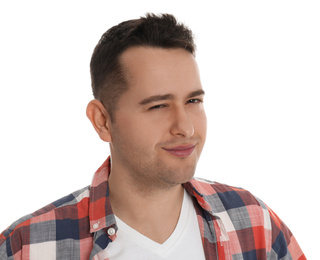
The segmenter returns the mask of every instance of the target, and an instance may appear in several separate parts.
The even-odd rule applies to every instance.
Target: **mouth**
[[[179,146],[171,148],[161,148],[163,149],[172,155],[176,157],[182,158],[189,157],[193,152],[195,148],[195,145],[193,144],[191,145]]]

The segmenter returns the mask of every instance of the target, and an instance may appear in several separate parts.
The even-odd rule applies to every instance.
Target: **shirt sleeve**
[[[268,209],[270,217],[272,234],[271,253],[271,259],[285,259],[302,260],[306,260],[306,258],[297,242],[295,238],[289,229],[281,219],[269,208]]]
[[[9,258],[11,257],[8,256],[7,249],[6,241],[2,235],[0,235],[0,259],[2,260],[6,260],[13,259],[13,257]]]

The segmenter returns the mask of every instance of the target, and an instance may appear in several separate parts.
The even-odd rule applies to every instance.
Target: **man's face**
[[[110,124],[111,138],[110,146],[113,170],[125,172],[135,182],[152,187],[171,187],[189,181],[193,175],[205,141],[206,133],[206,117],[202,102],[204,94],[201,84],[196,61],[190,53],[182,49],[168,49],[145,47],[134,47],[125,51],[121,57],[122,64],[126,73],[129,89],[120,97],[115,116],[115,122]]]

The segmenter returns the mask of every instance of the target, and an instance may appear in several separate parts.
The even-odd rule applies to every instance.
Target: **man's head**
[[[95,129],[102,140],[109,142],[112,161],[112,176],[121,176],[130,179],[129,182],[142,185],[142,190],[153,188],[168,188],[186,182],[192,178],[205,141],[206,133],[206,118],[203,103],[204,92],[202,88],[198,69],[194,54],[194,46],[190,31],[183,26],[177,24],[172,16],[165,15],[160,17],[151,16],[118,25],[122,28],[114,27],[105,34],[111,34],[115,37],[121,39],[121,49],[114,42],[108,43],[114,47],[118,57],[112,57],[117,70],[104,78],[102,73],[99,81],[104,82],[97,91],[100,101],[96,99],[90,102],[87,109],[87,114]],[[95,69],[101,70],[109,66],[106,62],[102,44],[107,39],[103,37],[95,51],[93,60],[101,61],[94,64]],[[123,39],[127,39],[132,45],[127,46]],[[112,104],[118,108],[108,108]]]
[[[145,46],[156,47],[168,49],[179,48],[183,48],[195,56],[195,45],[193,39],[192,33],[187,27],[177,22],[173,15],[165,14],[158,16],[152,14],[148,14],[140,19],[125,21],[113,27],[103,34],[93,53],[90,65],[93,94],[95,98],[102,102],[109,114],[112,121],[115,120],[115,112],[119,98],[128,88],[128,80],[120,59],[122,53],[130,47]]]

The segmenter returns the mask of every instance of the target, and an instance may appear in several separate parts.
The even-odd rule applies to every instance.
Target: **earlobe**
[[[105,108],[102,103],[98,100],[94,99],[94,100],[90,101],[88,105],[87,104],[86,114],[88,118],[91,122],[94,128],[98,134],[101,139],[106,142],[111,142],[111,135],[109,126],[110,120],[109,116]]]

